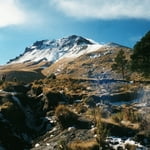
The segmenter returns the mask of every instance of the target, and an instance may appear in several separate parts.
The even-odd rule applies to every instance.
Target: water
[[[136,150],[147,150],[149,149],[139,143],[133,140],[133,139],[129,137],[119,138],[121,137],[116,137],[112,136],[114,137],[110,136],[112,137],[107,137],[106,140],[107,143],[109,143],[109,146],[115,150],[118,150],[119,148],[126,149],[127,144],[128,145],[131,145],[136,147]]]

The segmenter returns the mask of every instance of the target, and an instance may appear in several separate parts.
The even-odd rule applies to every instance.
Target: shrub
[[[127,108],[124,110],[124,114],[125,120],[127,120],[133,123],[141,121],[140,120],[140,115],[132,109],[131,108]]]
[[[53,73],[51,74],[46,78],[51,79],[56,79],[56,75]]]
[[[45,99],[44,97],[45,101],[44,99],[46,105],[47,105],[49,110],[52,109],[56,108],[58,106],[59,102],[64,102],[64,104],[67,100],[67,97],[62,93],[55,91],[48,91],[48,90],[44,93],[45,95]]]
[[[14,92],[14,86],[20,85],[18,84],[19,83],[6,81],[2,83],[1,87],[4,91],[13,92]]]
[[[123,113],[121,112],[120,112],[113,114],[111,117],[115,122],[120,123],[123,119]]]
[[[13,91],[12,87],[12,83],[8,82],[3,82],[2,87],[3,90],[8,91]]]
[[[85,103],[91,107],[95,107],[96,105],[96,103],[93,96],[88,96],[90,97],[86,97],[84,100]]]
[[[150,77],[150,31],[148,31],[141,39],[140,41],[139,41],[134,45],[133,54],[131,57],[131,69],[136,72],[142,73],[144,75],[142,76]]]
[[[108,137],[108,132],[109,132],[106,126],[102,121],[102,115],[101,117],[102,111],[102,109],[100,108],[95,108],[97,109],[93,109],[95,110],[94,115],[95,113],[94,119],[95,117],[96,132],[97,136],[96,139],[99,145],[99,149],[101,149],[103,146],[103,149],[106,145],[106,142],[105,142],[107,135]]]
[[[89,109],[87,107],[82,104],[77,104],[76,106],[76,110],[80,115],[80,113],[84,113]]]
[[[150,113],[148,110],[147,113],[143,114],[141,114],[142,116],[140,123],[140,128],[141,130],[145,130],[148,135],[150,136]]]
[[[55,112],[56,118],[57,116],[58,121],[60,124],[62,128],[66,128],[70,126],[74,126],[72,125],[76,124],[78,117],[79,116],[72,111],[66,106],[62,105],[60,105],[56,108]]]
[[[129,121],[133,123],[138,122],[139,122],[140,118],[140,115],[132,109],[130,108],[125,108],[120,112],[116,113],[111,116],[111,117],[115,122],[119,123],[123,120]]]
[[[129,144],[126,144],[125,146],[126,150],[136,150],[137,148],[137,146]]]
[[[60,139],[58,142],[57,149],[60,150],[67,150],[67,146],[66,141],[65,139]]]
[[[34,84],[32,87],[31,91],[33,91],[31,92],[37,96],[42,93],[43,89],[43,86],[42,85],[38,85]]]

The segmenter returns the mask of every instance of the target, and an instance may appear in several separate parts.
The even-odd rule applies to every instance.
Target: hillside
[[[116,46],[108,46],[106,45],[104,46],[93,52],[90,52],[73,59],[71,58],[65,58],[60,60],[53,64],[49,67],[43,70],[43,72],[46,76],[47,75],[51,73],[55,73],[57,75],[66,75],[71,77],[82,78],[96,78],[98,77],[103,78],[103,76],[108,76],[105,78],[119,78],[114,76],[116,76],[112,70],[111,71],[111,66],[114,62],[114,59],[121,48],[122,49],[124,50],[128,60],[132,52],[131,51],[129,48],[127,48],[120,46],[114,47]]]
[[[120,49],[124,50],[128,58],[130,57],[131,53],[130,49],[124,46],[114,43],[105,44],[103,45],[82,37],[74,35],[68,37],[56,40],[51,41],[47,40],[38,41],[34,43],[29,47],[25,48],[24,53],[14,59],[11,59],[8,64],[0,67],[0,75],[6,74],[8,81],[13,81],[14,78],[20,81],[26,82],[30,82],[34,80],[41,79],[53,73],[57,75],[65,75],[74,77],[79,78],[77,77],[84,78],[94,78],[103,74],[109,74],[109,78],[112,78],[114,73],[111,70],[111,66],[115,57]]]
[[[136,81],[140,75],[136,75],[126,70],[127,80],[122,79],[121,74],[113,71],[111,67],[119,51],[123,50],[125,57],[129,60],[132,53],[130,48],[114,43],[105,44],[103,45],[88,39],[78,36],[73,35],[68,37],[53,41],[45,40],[35,42],[31,46],[26,48],[24,52],[14,59],[10,60],[6,65],[0,67],[0,75],[2,78],[0,82],[0,149],[5,150],[12,150],[12,146],[15,150],[76,150],[99,150],[97,149],[108,150],[112,149],[115,150],[121,149],[134,150],[141,149],[146,150],[149,148],[150,140],[150,131],[149,127],[150,121],[150,106],[149,102],[150,92],[150,87],[148,82]]]
[[[103,148],[106,149],[106,145],[109,149],[116,146],[128,147],[127,145],[146,149],[150,141],[149,140],[150,135],[149,132],[149,85],[145,85],[133,84],[122,81],[116,80],[75,79],[67,77],[57,77],[55,78],[48,78],[35,81],[30,84],[26,84],[14,82],[6,82],[0,85],[0,127],[1,135],[0,137],[1,147],[7,150],[11,150],[12,146],[17,150],[23,149],[44,150],[57,150],[61,147],[67,147],[73,150],[77,150],[79,147],[87,150],[99,147],[97,136],[107,129],[110,132],[108,137],[107,132],[102,135],[102,142],[104,142]],[[103,124],[102,128],[98,127]],[[90,143],[88,145],[84,143]],[[117,145],[115,141],[117,141]]]

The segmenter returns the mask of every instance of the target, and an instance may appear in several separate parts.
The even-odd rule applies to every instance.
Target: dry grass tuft
[[[77,114],[76,114],[67,107],[68,106],[63,105],[59,105],[56,109],[55,112],[56,118],[57,116],[58,121],[62,127],[63,129],[73,125],[77,122],[78,116]]]
[[[137,146],[129,144],[126,144],[125,146],[126,150],[137,150]]]
[[[121,121],[130,121],[131,123],[135,123],[139,122],[141,118],[139,114],[131,108],[125,108],[121,110],[121,111],[114,114],[112,114],[111,118],[113,118],[111,119],[117,123],[121,123]]]
[[[13,103],[11,102],[8,102],[4,103],[4,104],[0,106],[0,110],[11,109],[13,107]]]
[[[99,146],[96,140],[94,139],[86,141],[76,141],[72,142],[69,144],[68,145],[68,150],[98,150],[99,148]]]

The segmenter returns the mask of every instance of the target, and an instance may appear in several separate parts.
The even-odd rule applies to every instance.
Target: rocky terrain
[[[57,147],[71,144],[78,141],[82,143],[84,141],[91,141],[91,147],[98,144],[96,140],[97,129],[95,118],[97,115],[95,109],[101,109],[101,122],[105,125],[109,132],[109,135],[106,140],[109,147],[110,143],[114,146],[125,143],[128,141],[129,144],[138,146],[143,148],[149,145],[149,130],[143,116],[150,118],[149,115],[143,115],[149,112],[149,86],[145,87],[145,89],[141,88],[144,92],[138,91],[139,87],[138,84],[133,84],[127,83],[124,87],[122,83],[117,83],[116,90],[112,90],[112,94],[108,96],[103,89],[98,89],[97,84],[90,81],[81,81],[73,79],[61,79],[47,79],[36,81],[31,84],[24,85],[17,83],[5,83],[2,88],[3,88],[0,92],[1,105],[0,110],[1,137],[0,138],[2,146],[6,149],[11,149],[13,145],[17,149],[60,149]],[[57,114],[55,113],[58,106],[67,107],[70,111],[66,113],[72,113],[63,124]],[[95,94],[96,90],[100,90],[98,95]],[[61,112],[65,115],[65,109]]]
[[[31,46],[26,48],[24,53],[14,59],[10,60],[8,64],[0,67],[0,74],[2,78],[0,82],[0,149],[9,150],[26,150],[30,149],[37,150],[88,150],[96,150],[101,149],[108,150],[112,149],[116,150],[120,149],[135,150],[141,149],[146,150],[150,149],[150,130],[149,125],[150,115],[150,86],[148,80],[143,78],[138,74],[133,74],[126,70],[126,80],[122,79],[121,74],[112,71],[111,67],[118,52],[122,49],[125,53],[126,58],[129,59],[132,52],[129,48],[113,43],[103,45],[82,37],[73,35],[69,37],[53,41],[45,40],[36,42]]]

